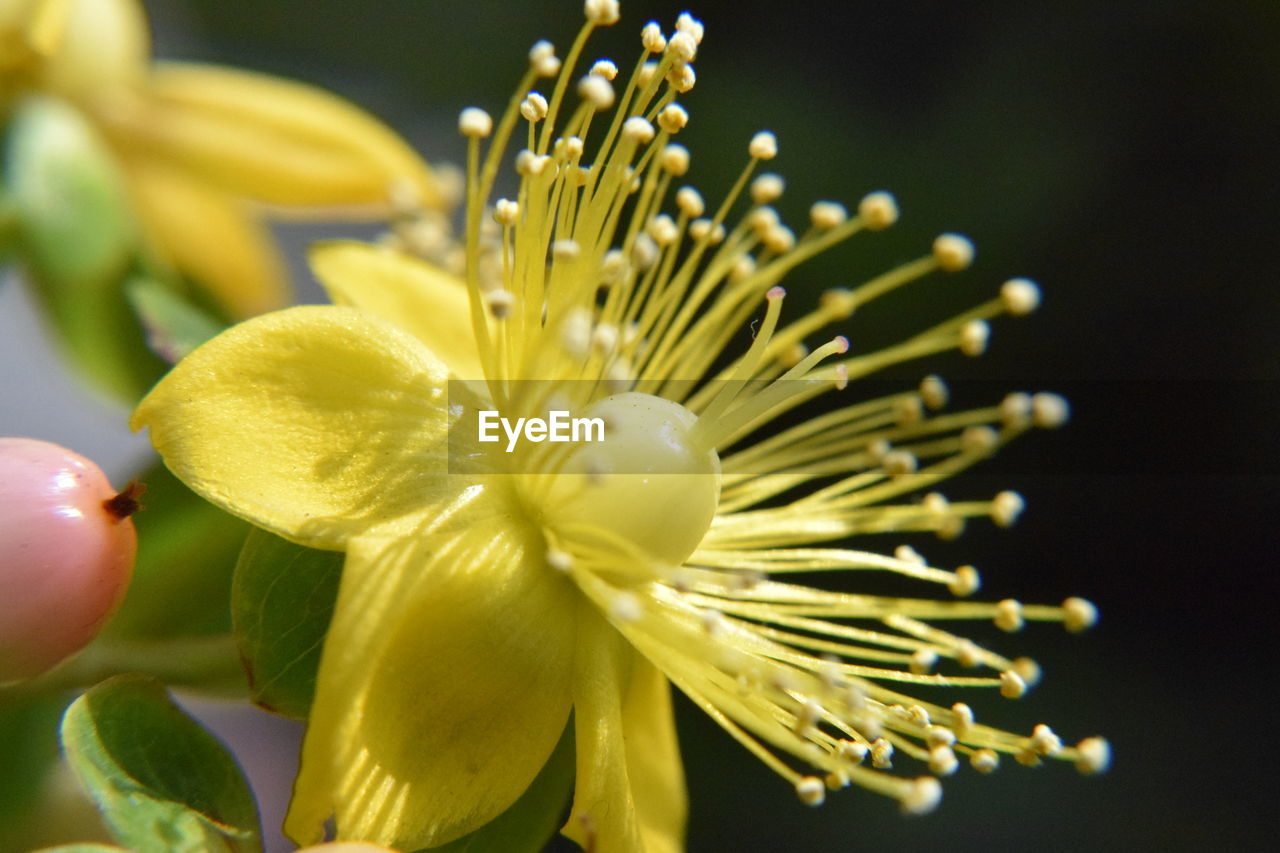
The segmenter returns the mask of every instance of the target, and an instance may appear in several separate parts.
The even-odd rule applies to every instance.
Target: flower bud
[[[118,494],[95,463],[54,444],[26,438],[0,438],[0,590],[0,683],[32,677],[46,671],[87,644],[111,615],[126,591],[136,552],[136,532],[129,517],[137,508],[135,485]]]

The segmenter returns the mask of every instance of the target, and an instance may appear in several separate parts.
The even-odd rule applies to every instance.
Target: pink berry
[[[43,672],[86,645],[114,611],[126,591],[136,552],[136,531],[129,517],[138,507],[136,499],[141,490],[134,484],[117,494],[96,464],[69,450],[47,442],[22,438],[0,438],[0,683],[28,678]]]

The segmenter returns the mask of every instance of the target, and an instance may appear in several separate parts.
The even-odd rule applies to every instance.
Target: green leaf
[[[69,706],[61,727],[62,743],[70,765],[98,807],[118,843],[139,853],[236,853],[261,850],[256,804],[239,767],[220,742],[173,704],[159,682],[140,676],[118,676],[93,687]]]
[[[295,544],[260,529],[251,530],[236,568],[232,591],[232,619],[237,642],[249,678],[251,700],[269,711],[290,717],[305,718],[312,702],[323,642],[329,626],[338,589],[344,556],[341,552],[315,550]]]
[[[562,825],[572,791],[575,775],[574,723],[571,717],[553,753],[525,793],[501,815],[473,832],[445,845],[430,849],[430,853],[537,853],[545,848],[548,841]]]
[[[58,757],[57,726],[68,699],[56,694],[25,694],[16,691],[9,693],[0,692],[0,776],[0,849],[9,849],[8,841],[21,831],[42,792],[44,779]]]
[[[144,509],[133,517],[138,531],[139,549],[132,580],[123,604],[103,635],[109,639],[133,641],[163,641],[174,638],[229,634],[231,630],[231,582],[237,558],[250,525],[218,509],[188,489],[161,464],[156,464],[138,478],[147,487],[141,499]]]
[[[125,293],[144,328],[149,346],[156,354],[170,364],[174,364],[188,353],[223,330],[225,325],[150,276],[134,276],[125,284]]]

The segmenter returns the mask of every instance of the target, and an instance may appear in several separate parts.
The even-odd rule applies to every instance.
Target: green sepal
[[[70,766],[99,809],[114,838],[123,846],[138,853],[244,853],[262,850],[256,804],[239,766],[219,741],[173,703],[160,683],[144,676],[116,676],[90,689],[69,706],[61,724],[62,744]]]
[[[255,527],[247,537],[235,571],[232,589],[232,619],[237,643],[249,680],[251,700],[265,709],[281,715],[301,719],[307,716],[312,702],[321,653],[337,596],[344,554],[307,548]]]
[[[575,748],[573,720],[571,716],[551,756],[524,794],[503,813],[475,831],[444,845],[429,849],[429,853],[537,853],[544,850],[549,840],[563,824],[572,793],[575,777]]]
[[[176,293],[168,286],[149,276],[136,275],[129,278],[125,285],[125,294],[143,327],[149,347],[158,356],[170,364],[174,364],[188,353],[223,330],[227,325]]]
[[[137,477],[146,488],[141,497],[142,510],[134,516],[140,546],[130,587],[123,604],[103,635],[111,639],[133,641],[163,641],[177,637],[211,636],[231,633],[231,582],[237,559],[250,525],[218,509],[191,491],[159,462]]]

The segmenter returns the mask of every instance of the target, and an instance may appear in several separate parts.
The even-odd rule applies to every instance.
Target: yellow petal
[[[385,213],[394,184],[416,194],[426,206],[440,204],[439,192],[428,168],[405,142],[381,122],[349,102],[318,88],[257,73],[201,65],[166,63],[155,67],[145,99],[140,108],[103,114],[123,145],[135,147],[183,166],[231,193],[274,204],[307,206],[332,205],[374,206],[373,213]]]
[[[144,10],[137,0],[70,0],[66,9],[58,9],[59,3],[45,3],[35,21],[41,30],[32,33],[53,50],[41,67],[40,88],[77,100],[91,99],[118,87],[137,87],[144,81],[150,59],[150,33]]]
[[[304,306],[264,315],[229,329],[188,355],[143,400],[130,422],[134,429],[150,427],[152,441],[171,470],[191,488],[226,510],[302,544],[339,549],[350,535],[405,520],[447,488],[446,368],[415,339],[371,315],[353,309],[327,306]]]
[[[464,281],[444,271],[395,251],[363,243],[342,241],[320,244],[311,250],[309,257],[313,271],[335,304],[348,305],[373,312],[413,334],[446,363],[454,376],[465,379],[482,379],[483,375],[471,323],[469,301]]]
[[[156,252],[167,262],[205,287],[230,317],[243,318],[284,307],[291,301],[285,264],[268,229],[244,202],[190,178],[186,173],[156,162],[134,162],[130,164],[130,185],[138,212]]]
[[[53,53],[62,39],[70,6],[70,0],[0,0],[0,68],[6,72]]]
[[[320,839],[326,818],[335,814],[338,838],[365,840],[409,850],[445,843],[479,827],[507,809],[529,785],[551,753],[569,716],[577,597],[568,581],[545,567],[541,537],[500,501],[476,486],[425,516],[430,527],[400,538],[356,537],[350,544],[333,622],[327,637],[293,802],[284,828],[300,845]]]
[[[687,814],[687,795],[679,746],[675,730],[670,684],[664,675],[646,659],[638,656],[633,666],[631,682],[623,708],[623,728],[625,736],[627,769],[645,851],[649,853],[679,853],[684,850],[684,839]]]
[[[659,671],[636,653],[598,613],[585,604],[579,620],[579,647],[574,676],[574,699],[577,775],[573,808],[563,832],[586,849],[610,853],[617,851],[644,851],[648,853],[677,853],[682,850],[686,809],[684,779],[674,730],[669,687]]]

